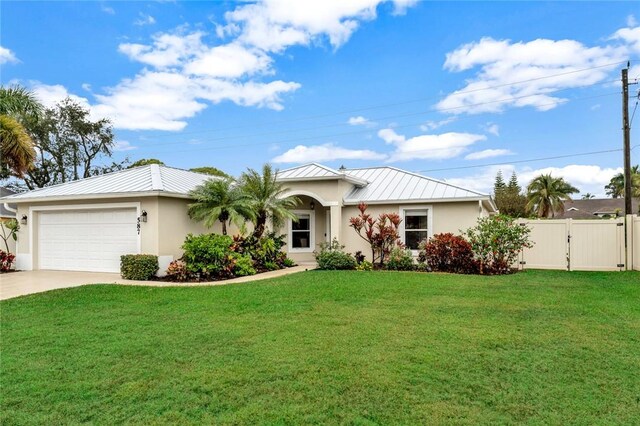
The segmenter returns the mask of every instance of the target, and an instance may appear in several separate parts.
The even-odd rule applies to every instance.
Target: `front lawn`
[[[1,302],[0,422],[4,424],[133,423],[237,423],[467,424],[526,423],[543,424],[635,424],[640,417],[640,273],[579,273],[532,271],[500,277],[410,273],[312,271],[255,283],[214,287],[166,288],[115,286],[88,286],[57,291]]]

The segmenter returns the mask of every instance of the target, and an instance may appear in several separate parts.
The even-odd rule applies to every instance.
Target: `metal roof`
[[[101,196],[151,192],[162,193],[169,195],[186,195],[193,189],[207,180],[217,178],[210,175],[202,174],[155,164],[152,164],[68,182],[5,197],[2,200],[18,202],[24,200],[32,200],[36,199],[85,197],[93,195]]]
[[[339,179],[344,179],[358,186],[363,186],[368,184],[368,182],[357,177],[349,174],[341,170],[336,170],[317,163],[311,163],[280,171],[279,170],[277,177],[279,181],[293,181],[316,180]]]
[[[478,199],[490,197],[486,194],[466,189],[424,176],[392,167],[376,167],[370,168],[346,169],[345,174],[370,182],[365,186],[352,188],[344,197],[344,203],[398,201],[441,200],[456,200],[468,198]]]

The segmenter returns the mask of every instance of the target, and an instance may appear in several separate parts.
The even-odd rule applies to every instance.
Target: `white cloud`
[[[257,72],[264,72],[268,71],[272,61],[271,57],[256,49],[249,49],[236,43],[232,43],[225,45],[217,46],[207,50],[192,61],[185,65],[185,71],[189,74],[228,78],[237,78],[247,74],[253,74]]]
[[[10,49],[0,46],[0,64],[11,63],[15,63],[19,62],[19,61],[15,55]]]
[[[601,108],[601,104],[597,103],[599,104],[595,104],[590,107],[590,110],[595,111]]]
[[[512,165],[508,165],[493,166],[484,168],[479,172],[464,177],[447,179],[447,182],[467,188],[487,193],[492,193],[496,174],[500,169],[504,176],[508,178],[514,170],[516,171],[520,185],[524,189],[533,178],[541,174],[551,173],[553,176],[562,177],[581,191],[581,193],[590,193],[594,194],[598,197],[606,197],[604,187],[614,175],[621,172],[623,168],[608,168],[595,165],[580,165],[574,164],[561,167],[551,167],[535,169],[528,167],[517,169]],[[574,193],[574,197],[578,197]]]
[[[457,118],[454,116],[452,116],[445,119],[437,121],[429,121],[419,126],[420,130],[425,132],[427,131],[434,130],[441,127],[456,121]]]
[[[625,60],[632,40],[640,41],[640,29],[624,29],[617,32],[613,38],[624,41],[627,45],[623,44],[589,47],[575,40],[561,40],[539,39],[526,42],[513,42],[509,40],[498,40],[488,37],[463,45],[446,55],[445,69],[452,72],[460,72],[475,69],[476,75],[466,81],[466,86],[448,95],[436,105],[438,109],[452,114],[494,112],[500,112],[509,107],[532,107],[542,111],[554,108],[567,99],[553,95],[561,89],[585,87],[603,81],[610,76],[614,67],[602,67]],[[571,72],[591,68],[587,71]],[[510,84],[521,81],[525,83]]]
[[[155,24],[156,22],[155,18],[152,16],[141,12],[139,13],[139,17],[140,18],[135,21],[134,20],[134,25],[140,26],[149,25]]]
[[[207,49],[201,40],[204,34],[203,32],[197,31],[190,34],[178,34],[162,33],[152,36],[154,42],[150,45],[134,43],[124,43],[119,45],[118,50],[133,60],[158,68],[165,68],[179,65],[185,60],[202,53]]]
[[[373,122],[366,118],[362,116],[353,116],[355,117],[350,117],[347,122],[350,125],[355,126],[359,126],[374,127],[378,124],[374,122]]]
[[[276,163],[298,163],[339,160],[377,160],[384,159],[386,155],[369,150],[363,150],[343,148],[331,143],[326,144],[310,146],[299,145],[274,158],[272,161]]]
[[[498,125],[494,123],[489,122],[485,124],[483,127],[483,129],[487,132],[494,135],[495,136],[499,136],[499,127]]]
[[[113,8],[103,4],[101,6],[101,11],[108,14],[113,15],[115,15],[115,11]]]
[[[393,129],[386,128],[379,131],[378,136],[384,140],[387,144],[392,144],[396,147],[388,159],[387,162],[406,161],[416,159],[445,159],[455,157],[466,151],[468,147],[479,141],[486,140],[486,136],[477,134],[451,132],[431,135],[428,134],[416,136],[408,139],[405,136],[397,134]]]
[[[639,24],[638,23],[634,15],[632,14],[631,14],[627,16],[626,23],[628,27],[635,27]]]
[[[51,108],[68,97],[86,108],[91,108],[88,99],[83,97],[78,96],[71,93],[62,85],[47,85],[37,81],[30,81],[29,83],[34,94],[45,107]]]
[[[113,148],[113,151],[118,152],[123,152],[137,149],[137,147],[130,144],[130,142],[126,141],[116,141]]]
[[[219,34],[232,34],[237,36],[240,42],[271,52],[281,52],[291,45],[308,45],[313,42],[317,42],[326,37],[335,49],[345,43],[359,26],[361,21],[369,21],[376,18],[378,5],[385,2],[384,0],[327,0],[314,2],[298,1],[287,2],[280,0],[268,0],[260,3],[243,5],[225,14],[227,25],[218,31]],[[392,0],[395,14],[402,13],[415,2],[410,0]]]
[[[491,158],[501,156],[510,155],[514,154],[510,150],[506,149],[488,149],[484,150],[471,153],[465,156],[465,160],[477,160]]]

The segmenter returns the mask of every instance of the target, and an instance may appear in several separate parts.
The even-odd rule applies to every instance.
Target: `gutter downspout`
[[[4,202],[6,203],[3,203],[5,209],[16,214],[17,214],[17,209],[14,209],[10,207],[8,203]]]

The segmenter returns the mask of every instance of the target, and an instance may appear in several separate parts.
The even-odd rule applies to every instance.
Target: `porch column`
[[[333,241],[334,238],[337,238],[339,242],[341,237],[342,213],[342,207],[339,205],[331,205],[330,208],[330,241]]]

